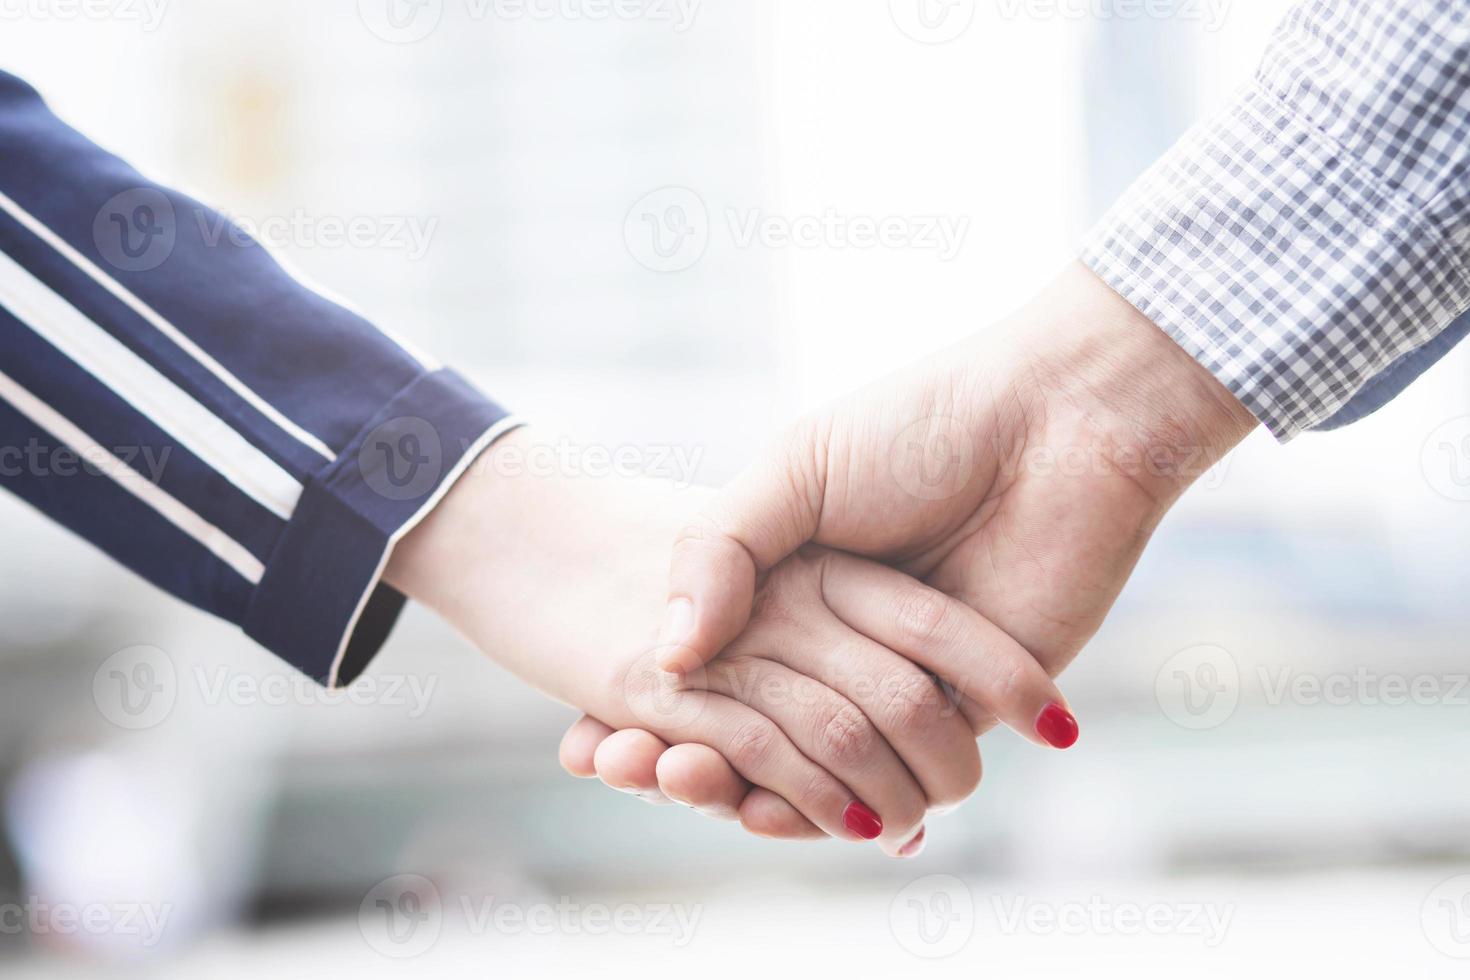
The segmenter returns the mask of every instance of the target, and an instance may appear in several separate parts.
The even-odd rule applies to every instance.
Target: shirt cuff
[[[486,446],[521,423],[451,370],[426,372],[400,391],[365,424],[332,463],[306,482],[300,501],[272,553],[244,617],[245,633],[320,682],[335,688],[355,680],[386,639],[405,602],[402,595],[379,581],[395,544],[431,511]]]
[[[1330,417],[1381,371],[1432,339],[1470,305],[1470,274],[1442,225],[1259,83],[1251,83],[1221,114],[1198,124],[1128,191],[1085,240],[1081,260],[1206,367],[1279,439],[1285,441]]]

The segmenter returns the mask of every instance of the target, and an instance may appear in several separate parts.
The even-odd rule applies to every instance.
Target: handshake
[[[387,581],[436,609],[492,658],[551,696],[587,713],[562,740],[562,765],[657,802],[677,801],[769,837],[874,840],[891,856],[914,856],[923,847],[925,815],[966,798],[981,780],[977,737],[999,722],[1041,746],[1065,749],[1078,740],[1078,722],[1053,680],[1099,628],[1160,519],[1190,484],[1256,426],[1256,420],[1203,367],[1083,266],[1076,264],[1011,319],[801,421],[760,461],[721,492],[676,491],[654,481],[577,481],[536,476],[461,480],[424,523],[399,543]],[[522,428],[487,451],[535,443],[535,431]]]

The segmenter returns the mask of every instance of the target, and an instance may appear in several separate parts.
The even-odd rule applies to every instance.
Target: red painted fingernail
[[[881,819],[869,808],[861,802],[853,801],[845,809],[843,813],[843,822],[846,828],[858,836],[866,840],[871,840],[880,836],[883,827]]]
[[[898,854],[900,858],[913,858],[918,856],[924,849],[926,834],[926,828],[921,827],[916,835],[908,842],[899,849]]]
[[[1073,715],[1058,703],[1051,702],[1041,711],[1036,722],[1036,733],[1049,744],[1059,749],[1066,749],[1075,744],[1079,736],[1079,726]]]

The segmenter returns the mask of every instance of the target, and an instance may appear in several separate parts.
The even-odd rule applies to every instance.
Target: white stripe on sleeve
[[[0,305],[173,437],[189,451],[278,517],[288,521],[304,488],[298,481],[230,426],[96,324],[7,255],[0,253]]]
[[[80,459],[95,467],[168,521],[202,545],[253,585],[260,583],[264,569],[262,563],[243,546],[111,453],[70,421],[5,374],[0,371],[0,397],[77,454]]]
[[[0,192],[0,208],[90,277],[103,288],[126,305],[201,365],[236,394],[285,432],[329,461],[337,455],[321,440],[286,417],[201,348],[191,339],[147,304],[6,195]]]

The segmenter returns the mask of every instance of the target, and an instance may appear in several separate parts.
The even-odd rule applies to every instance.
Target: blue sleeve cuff
[[[440,369],[420,375],[379,410],[327,467],[307,481],[297,507],[269,559],[243,619],[245,633],[319,682],[335,687],[349,683],[359,675],[385,641],[404,604],[404,596],[379,582],[395,544],[427,515],[479,454],[501,435],[520,423],[452,370]]]

